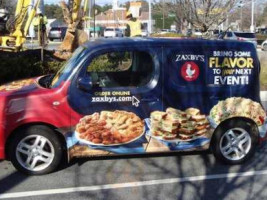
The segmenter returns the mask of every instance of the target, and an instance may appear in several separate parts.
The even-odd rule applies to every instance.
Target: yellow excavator
[[[56,56],[62,59],[66,59],[70,57],[71,53],[77,48],[77,46],[87,41],[87,34],[83,30],[82,26],[87,8],[88,0],[70,0],[68,5],[62,0],[60,4],[62,8],[65,21],[68,25],[66,35],[63,41],[55,55]],[[17,52],[23,49],[23,44],[25,43],[29,28],[33,20],[36,15],[40,2],[40,0],[35,1],[35,3],[31,9],[31,0],[18,0],[17,3],[14,19],[9,20],[7,24],[7,28],[10,34],[0,35],[0,50]],[[29,15],[28,12],[29,7],[30,9]]]
[[[6,26],[10,34],[6,35],[0,36],[0,50],[11,51],[16,51],[14,52],[21,50],[24,42],[25,44],[27,34],[31,23],[35,15],[40,2],[40,0],[37,0],[35,4],[31,10],[29,14],[28,15],[28,10],[31,5],[31,0],[18,0],[17,3],[14,19],[9,19]]]
[[[68,59],[73,51],[74,50],[81,44],[82,44],[88,40],[88,36],[83,30],[83,26],[85,18],[85,14],[87,10],[88,6],[88,0],[69,0],[68,6],[65,1],[61,1],[60,3],[63,13],[64,19],[68,26],[68,28],[64,39],[58,50],[54,55],[62,59]]]

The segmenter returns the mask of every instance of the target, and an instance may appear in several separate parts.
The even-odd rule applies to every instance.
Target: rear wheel
[[[254,154],[256,147],[258,139],[258,134],[256,125],[252,123],[245,120],[239,119],[232,119],[225,122],[217,128],[211,145],[213,153],[217,159],[225,163],[230,164],[238,164],[243,162],[248,159]]]
[[[45,174],[49,173],[53,171],[59,166],[63,153],[62,149],[62,145],[58,137],[53,130],[48,127],[39,125],[37,126],[31,126],[19,131],[12,140],[9,153],[10,153],[10,159],[13,165],[20,171],[27,174],[34,175],[38,175]]]

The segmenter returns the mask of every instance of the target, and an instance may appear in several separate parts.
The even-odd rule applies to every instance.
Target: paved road
[[[126,157],[106,160],[85,160],[83,159],[74,161],[66,168],[51,174],[40,177],[28,177],[17,172],[8,161],[3,161],[0,165],[0,192],[14,196],[19,195],[18,199],[38,200],[53,199],[76,200],[85,199],[125,199],[129,200],[144,199],[149,200],[164,199],[183,199],[194,200],[201,199],[206,200],[225,199],[229,200],[244,199],[248,200],[267,199],[267,145],[264,145],[256,154],[254,158],[245,164],[234,166],[228,166],[215,162],[214,158],[211,154],[180,155],[178,156],[173,154],[166,157],[161,156],[129,158]],[[24,192],[30,191],[23,199],[20,192]],[[178,178],[192,177],[188,179],[180,179]],[[52,190],[62,188],[66,190]],[[53,191],[55,194],[49,196]],[[39,191],[39,195],[35,194]]]
[[[57,41],[53,41],[52,43],[50,40],[46,48],[48,50],[56,50],[61,43],[58,39]],[[37,42],[31,43],[28,41],[27,41],[24,46],[28,49],[33,49],[40,48]]]
[[[267,51],[262,51],[259,47],[257,50],[259,58],[262,59],[260,58],[266,57],[267,53]]]

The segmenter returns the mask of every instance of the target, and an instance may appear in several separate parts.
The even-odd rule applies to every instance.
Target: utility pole
[[[162,11],[163,27],[164,30],[165,28],[165,0],[163,0],[162,3],[163,4],[162,7],[163,10]]]
[[[254,14],[255,0],[252,0],[252,5],[251,18],[251,23],[250,30],[251,32],[255,32],[254,19]]]
[[[148,29],[149,34],[153,33],[152,32],[152,11],[151,4],[151,0],[149,0],[149,16]]]
[[[96,33],[95,35],[96,29],[96,18],[95,20],[96,16],[96,11],[95,0],[94,1],[93,7],[94,21],[94,38],[96,37]]]
[[[243,8],[242,10],[243,6],[242,4],[241,8],[240,17],[241,21],[240,26],[242,32],[243,29]]]
[[[88,33],[88,41],[90,39],[91,35],[91,16],[92,2],[91,0],[88,0],[88,20],[87,18],[86,22]]]
[[[243,9],[242,9],[244,5],[243,1],[240,1],[238,5],[238,6],[240,9],[240,29],[243,30],[243,11],[242,13]]]

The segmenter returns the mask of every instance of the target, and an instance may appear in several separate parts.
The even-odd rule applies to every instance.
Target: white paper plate
[[[94,143],[90,141],[83,139],[82,140],[79,136],[79,133],[75,131],[75,136],[78,141],[84,144],[96,146],[110,147],[115,146],[123,145],[128,144],[137,140],[143,136],[145,132],[145,127],[144,125],[144,129],[142,133],[143,134],[141,134],[137,137],[127,142],[123,143],[114,144],[110,144],[106,145],[101,143]]]

